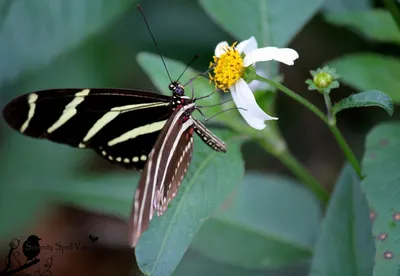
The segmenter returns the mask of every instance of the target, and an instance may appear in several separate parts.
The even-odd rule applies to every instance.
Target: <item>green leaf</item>
[[[373,266],[373,260],[375,251],[373,243],[371,224],[369,217],[369,209],[366,201],[361,189],[358,177],[352,168],[347,164],[342,172],[329,203],[325,218],[322,223],[322,228],[315,247],[314,256],[310,276],[372,276]]]
[[[221,206],[220,210],[205,223],[197,234],[191,247],[219,262],[254,269],[270,268],[283,266],[312,256],[313,247],[321,217],[321,212],[318,202],[309,191],[294,181],[277,176],[258,174],[247,174],[243,183],[227,201]],[[295,216],[293,210],[297,210]]]
[[[389,96],[382,92],[377,90],[371,90],[369,91],[361,92],[350,96],[343,99],[337,103],[333,106],[333,113],[336,114],[341,111],[345,109],[361,107],[365,107],[376,106],[385,109],[387,113],[391,116],[393,114],[394,110],[393,102]]]
[[[395,22],[389,11],[381,9],[371,9],[369,10],[353,12],[333,13],[326,14],[325,17],[328,22],[334,25],[342,27],[348,27],[360,32],[365,36],[370,39],[375,40],[386,43],[396,43],[400,44],[400,32],[397,27]]]
[[[147,275],[171,275],[179,263],[197,231],[213,212],[229,195],[242,180],[244,170],[244,166],[240,151],[241,139],[233,137],[229,131],[214,132],[227,143],[228,152],[224,154],[213,151],[196,137],[195,146],[195,151],[192,162],[176,197],[170,204],[168,210],[160,217],[155,216],[150,224],[149,229],[142,234],[135,249],[137,262],[141,270]]]
[[[168,90],[168,86],[171,81],[168,77],[168,75],[159,55],[145,52],[142,52],[137,55],[137,61],[142,68],[162,94],[171,95],[171,91]],[[195,97],[205,96],[215,92],[214,86],[210,85],[208,80],[203,77],[198,77],[193,83]],[[164,57],[165,62],[172,79],[173,80],[180,76],[185,69],[186,65],[184,63]],[[205,106],[215,104],[220,102],[220,97],[219,93],[214,93],[213,95],[204,99],[198,101],[197,104]],[[180,83],[185,84],[189,82],[191,78],[198,76],[199,73],[189,67],[186,70],[184,75],[179,79]],[[202,109],[203,113],[207,116],[211,116],[222,110],[222,106],[217,106],[212,108]],[[192,92],[192,88],[189,83],[185,88],[186,95],[191,96]]]
[[[324,11],[335,12],[340,12],[355,11],[364,10],[368,9],[372,7],[372,0],[355,0],[351,1],[345,0],[325,0],[324,3],[323,9]]]
[[[91,87],[107,87],[109,84],[104,76],[110,69],[106,66],[99,66],[100,61],[96,61],[95,55],[92,50],[94,48],[88,43],[90,45],[86,45],[59,57],[48,65],[22,76],[16,81],[1,88],[1,94],[0,101],[4,99],[4,105],[16,97],[31,91],[37,91],[49,89],[62,88]]]
[[[400,202],[399,198],[400,188],[400,158],[400,124],[397,122],[380,124],[371,131],[366,138],[365,151],[362,166],[365,178],[362,182],[362,187],[366,194],[367,200],[371,209],[371,217],[373,220],[373,233],[376,238],[375,242],[376,250],[374,276],[383,276],[396,275],[400,265]],[[392,253],[393,259],[389,258]]]
[[[400,93],[399,89],[400,85],[400,79],[398,76],[398,72],[400,72],[400,60],[396,58],[372,53],[363,53],[361,54],[351,54],[329,62],[329,66],[336,68],[341,77],[341,82],[345,83],[361,91],[364,91],[374,89],[382,91],[390,96],[395,104],[400,102]]]
[[[173,274],[173,276],[201,276],[208,275],[212,276],[216,275],[243,276],[302,276],[306,275],[308,268],[307,263],[303,263],[276,269],[272,269],[252,270],[237,266],[219,263],[209,258],[190,248],[185,254],[184,257]]]
[[[1,43],[0,52],[0,85],[12,80],[22,73],[48,64],[62,53],[72,48],[90,36],[102,30],[124,12],[133,7],[134,0],[109,1],[105,0],[93,1],[71,0],[67,1],[59,0],[49,0],[33,1],[13,0],[2,4],[0,12],[0,39]]]
[[[200,0],[199,2],[202,7],[217,24],[228,32],[234,37],[239,40],[245,40],[254,35],[257,40],[260,47],[269,46],[282,47],[287,45],[306,23],[319,9],[323,1],[319,0],[302,0],[301,5],[296,4],[291,0],[283,0],[279,1],[273,0],[250,0],[242,1],[220,0],[216,1],[212,0]]]
[[[203,256],[197,252],[189,248],[176,270],[173,274],[173,276],[185,276],[189,275],[192,276],[217,275],[244,276],[242,275],[261,276],[266,274],[259,272],[254,272],[236,267],[226,265],[215,262]]]

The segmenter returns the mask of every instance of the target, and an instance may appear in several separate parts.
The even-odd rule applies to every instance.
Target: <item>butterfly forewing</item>
[[[25,135],[37,138],[42,138],[80,148],[91,148],[109,161],[127,167],[142,169],[153,146],[161,130],[172,112],[170,104],[170,97],[148,92],[124,89],[54,89],[31,93],[19,97],[10,102],[3,111],[4,117],[10,126]]]
[[[169,202],[175,196],[190,163],[193,149],[193,120],[191,113],[194,108],[194,104],[190,103],[174,111],[158,138],[146,164],[136,191],[135,196],[134,204],[130,221],[130,245],[134,247],[143,231],[147,230],[149,223],[156,211],[160,216],[167,208]]]

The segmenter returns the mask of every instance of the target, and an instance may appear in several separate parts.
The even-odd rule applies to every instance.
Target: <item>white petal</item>
[[[248,85],[243,79],[239,79],[239,80],[235,85],[231,87],[231,91],[232,97],[237,107],[243,108],[247,110],[239,109],[239,111],[242,116],[249,125],[254,128],[260,130],[264,129],[266,126],[264,122],[266,120],[277,120],[278,118],[270,116],[263,111],[258,105],[253,94]]]
[[[298,53],[294,50],[289,48],[263,47],[265,48],[260,48],[253,51],[246,55],[243,62],[243,66],[247,67],[248,66],[256,62],[262,61],[275,60],[284,63],[288,65],[293,65],[295,60],[299,57]]]
[[[254,36],[253,36],[246,40],[245,40],[239,43],[236,47],[236,49],[240,52],[238,53],[243,53],[247,55],[249,53],[258,48],[258,44],[257,41]]]
[[[222,54],[226,51],[224,49],[227,47],[229,47],[229,44],[225,41],[218,43],[215,49],[214,54],[215,56],[219,58],[221,54]]]

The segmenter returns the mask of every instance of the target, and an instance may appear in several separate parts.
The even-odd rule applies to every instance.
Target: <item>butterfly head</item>
[[[185,90],[183,86],[178,82],[176,81],[174,81],[170,83],[168,88],[169,88],[170,91],[172,91],[174,96],[183,96],[185,94]]]

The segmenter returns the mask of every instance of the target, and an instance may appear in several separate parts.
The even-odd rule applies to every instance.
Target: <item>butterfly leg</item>
[[[224,101],[221,102],[221,103],[205,106],[201,106],[197,105],[198,108],[208,108],[222,105],[231,101],[232,101],[232,99],[228,99]]]
[[[196,109],[202,116],[205,120],[206,121],[208,121],[221,114],[231,110],[238,110],[240,109],[246,111],[248,110],[240,107],[232,107],[234,108],[230,108],[223,110],[208,118],[205,116],[201,110],[202,109],[196,108]]]

